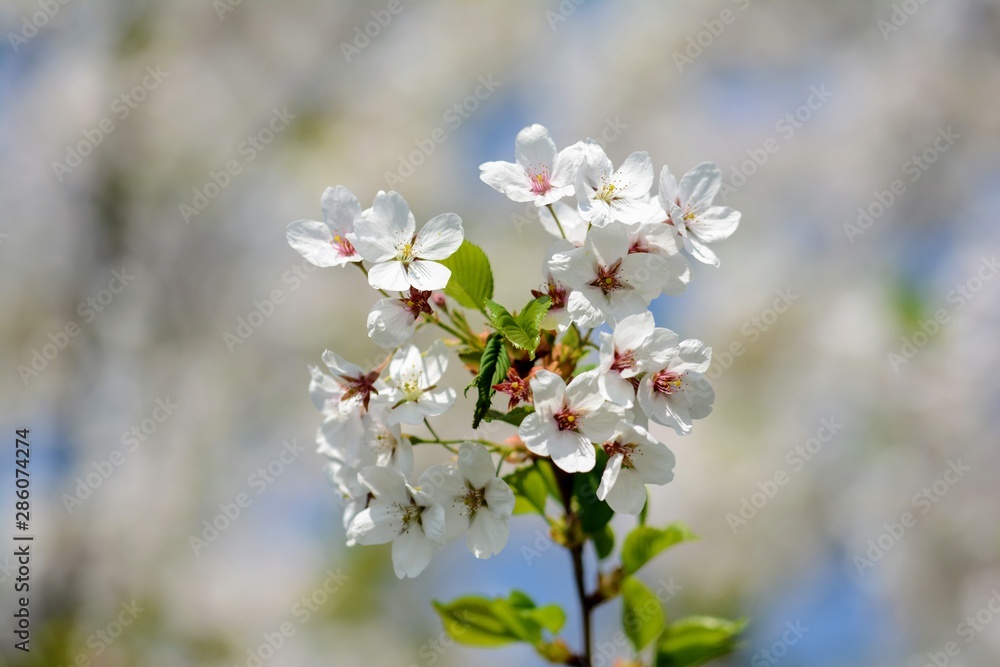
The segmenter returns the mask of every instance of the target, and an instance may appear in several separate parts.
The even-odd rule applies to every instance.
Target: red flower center
[[[653,390],[658,393],[669,395],[682,391],[682,379],[684,374],[668,370],[660,370],[653,377]]]
[[[564,406],[561,410],[554,415],[554,418],[560,431],[566,431],[579,432],[579,414],[570,409],[568,406]]]
[[[620,259],[613,264],[607,267],[603,266],[598,267],[596,279],[588,285],[599,288],[606,295],[618,290],[625,289],[631,289],[631,286],[626,283],[621,281],[619,274],[621,268],[622,260]]]

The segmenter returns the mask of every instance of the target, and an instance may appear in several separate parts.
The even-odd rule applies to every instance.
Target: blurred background
[[[467,238],[487,248],[498,278],[498,301],[514,303],[542,281],[537,271],[549,240],[533,216],[478,181],[480,162],[513,159],[514,135],[530,122],[547,125],[560,147],[590,136],[601,141],[616,164],[637,149],[678,173],[709,159],[726,173],[722,202],[744,213],[738,233],[717,247],[721,268],[697,265],[687,293],[653,303],[658,323],[714,347],[715,412],[684,439],[656,431],[677,455],[676,481],[653,492],[650,522],[685,521],[703,538],[656,560],[642,576],[666,596],[670,618],[700,613],[751,617],[744,651],[719,664],[830,667],[1000,664],[1000,625],[989,606],[1000,590],[999,283],[995,260],[1000,238],[1000,6],[988,0],[843,2],[738,0],[614,3],[598,0],[480,3],[387,0],[368,3],[12,0],[0,7],[0,314],[2,426],[10,453],[0,458],[5,492],[4,544],[13,545],[13,431],[28,426],[32,450],[32,652],[13,650],[14,548],[0,549],[4,628],[0,663],[35,666],[431,666],[539,664],[527,649],[485,651],[449,646],[428,603],[465,593],[504,594],[515,587],[574,609],[569,556],[544,546],[545,525],[536,516],[516,519],[508,549],[491,561],[476,561],[461,542],[452,543],[416,581],[396,581],[385,548],[346,549],[338,496],[326,481],[312,440],[320,420],[307,398],[308,367],[329,347],[360,363],[379,353],[364,335],[364,318],[377,297],[355,270],[311,269],[284,241],[286,223],[317,216],[324,187],[343,183],[369,203],[380,188],[400,190],[421,222],[448,210],[463,217]],[[628,657],[611,639],[620,607],[611,603],[596,615],[599,655]],[[457,438],[466,424],[460,406],[440,428]],[[573,611],[564,636],[575,645],[580,636]],[[448,378],[465,384],[457,361]]]

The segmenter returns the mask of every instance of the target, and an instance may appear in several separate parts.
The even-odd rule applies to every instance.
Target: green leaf
[[[462,306],[479,310],[483,309],[485,301],[493,296],[494,281],[489,261],[482,249],[468,241],[463,241],[458,250],[449,257],[439,262],[451,270],[452,274],[445,289],[445,294],[453,298]]]
[[[595,363],[587,363],[589,364],[578,365],[574,370],[572,376],[575,377],[583,373],[593,370],[599,366]]]
[[[515,495],[516,502],[515,507],[515,513],[518,509],[517,501],[522,498],[529,504],[525,512],[517,513],[536,513],[544,515],[547,497],[552,494],[539,461],[532,465],[520,468],[504,477],[504,481],[508,484]]]
[[[540,339],[539,324],[546,314],[551,301],[547,295],[531,300],[519,315],[513,315],[501,305],[489,299],[485,299],[485,312],[498,332],[502,333],[511,344],[520,349],[532,352],[537,348]]]
[[[455,641],[464,645],[486,647],[498,646],[518,641],[518,636],[512,631],[504,617],[496,613],[495,601],[476,596],[466,596],[447,604],[435,601],[431,604],[441,618],[445,632]]]
[[[492,386],[501,381],[506,374],[510,362],[505,348],[503,336],[495,333],[490,335],[487,339],[485,348],[480,358],[479,371],[471,384],[466,388],[466,392],[474,385],[478,391],[478,396],[474,412],[472,428],[478,428],[480,423],[490,408],[492,396],[496,393]]]
[[[504,413],[492,409],[488,410],[484,418],[486,422],[501,421],[518,427],[526,416],[534,411],[534,407],[529,405],[525,405],[516,407],[508,412]]]
[[[673,624],[665,631],[657,645],[655,667],[694,667],[737,650],[739,637],[746,624],[745,620],[732,621],[710,617],[688,617]]]
[[[632,575],[658,554],[681,542],[692,541],[698,539],[684,523],[677,522],[663,529],[659,529],[647,526],[638,526],[624,539],[621,555],[623,570],[626,575]]]
[[[610,525],[605,525],[602,530],[595,533],[591,536],[594,543],[599,561],[611,556],[614,546],[615,535]]]
[[[602,531],[614,515],[614,511],[603,501],[597,498],[596,492],[599,487],[602,474],[606,466],[608,458],[602,447],[596,450],[597,461],[594,469],[587,473],[573,475],[574,489],[574,495],[577,500],[578,512],[583,530],[589,535],[593,535]]]
[[[637,651],[641,651],[662,633],[665,627],[665,618],[662,607],[653,592],[637,578],[628,577],[622,582],[623,618],[623,626],[625,633]]]
[[[490,599],[478,596],[466,596],[449,603],[433,602],[434,607],[441,618],[446,632],[456,642],[470,646],[489,647],[520,641],[537,646],[543,644],[543,631],[557,633],[565,623],[565,612],[556,605],[537,607],[532,599],[521,591],[513,591],[507,599],[500,598]]]

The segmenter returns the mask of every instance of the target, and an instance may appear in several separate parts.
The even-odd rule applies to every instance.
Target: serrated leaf
[[[735,651],[738,647],[740,634],[746,625],[746,620],[731,621],[712,617],[689,617],[675,622],[663,633],[656,647],[655,667],[695,667]]]
[[[534,407],[529,405],[515,407],[507,413],[503,413],[496,410],[488,410],[484,418],[486,422],[501,421],[514,426],[519,426],[525,417],[535,411]]]
[[[623,602],[623,629],[636,651],[640,651],[647,646],[663,632],[666,622],[662,607],[653,592],[637,578],[627,577],[622,583],[621,593]]]
[[[682,542],[696,540],[697,538],[684,523],[677,522],[663,529],[646,526],[639,526],[632,530],[625,539],[622,548],[621,555],[623,571],[627,575],[633,574],[658,554]]]
[[[469,388],[476,387],[478,391],[478,397],[474,411],[472,427],[477,429],[490,408],[492,396],[496,393],[492,386],[501,380],[506,374],[509,364],[509,359],[504,344],[504,336],[495,332],[487,338],[486,344],[480,359],[478,372],[470,385],[466,389],[466,394]]]
[[[486,300],[493,296],[494,281],[489,261],[483,250],[468,241],[463,241],[458,250],[449,257],[439,262],[451,270],[452,273],[444,292],[464,307],[482,310]]]
[[[539,324],[544,317],[551,301],[547,295],[531,300],[520,315],[512,315],[505,307],[487,298],[484,307],[487,315],[498,332],[502,333],[511,344],[520,349],[532,352],[537,348],[540,338]]]

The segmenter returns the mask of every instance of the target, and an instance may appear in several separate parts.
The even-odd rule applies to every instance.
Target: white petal
[[[583,159],[583,143],[579,142],[564,149],[557,154],[550,179],[554,189],[568,187],[570,191],[561,196],[572,196],[578,170]]]
[[[369,283],[373,288],[391,291],[403,291],[412,286],[402,263],[394,260],[391,260],[375,264],[370,268],[368,277]]]
[[[671,363],[670,368],[678,372],[687,371],[693,371],[697,373],[706,373],[711,363],[712,348],[707,346],[702,341],[695,339],[687,339],[679,344],[676,359]]]
[[[698,165],[687,172],[682,178],[678,186],[679,195],[683,205],[689,208],[703,209],[709,206],[721,187],[722,181],[722,173],[715,164],[706,162]]]
[[[640,372],[644,372],[654,369],[659,370],[666,367],[667,363],[678,354],[679,336],[674,332],[665,328],[655,328],[645,343],[641,346],[639,355],[637,359]]]
[[[645,486],[640,475],[634,469],[622,469],[614,486],[607,495],[606,502],[616,512],[623,514],[638,515],[645,504],[647,495]]]
[[[395,574],[400,579],[416,577],[428,566],[433,555],[434,546],[420,528],[412,525],[411,528],[395,539],[392,546],[392,558]]]
[[[474,489],[484,489],[491,480],[496,478],[495,472],[496,468],[489,451],[481,444],[466,442],[460,446],[458,464],[461,472],[464,477]]]
[[[609,458],[596,494],[598,499],[605,500],[608,494],[615,484],[621,470],[624,457],[621,453],[616,453]]]
[[[392,540],[398,535],[402,525],[402,516],[395,505],[384,503],[374,502],[367,508],[357,514],[352,520],[348,529],[348,539],[363,545],[383,544]]]
[[[635,469],[640,475],[645,483],[662,485],[670,482],[674,478],[673,469],[675,465],[675,457],[665,444],[656,442],[652,444],[648,443],[640,443],[633,449],[631,456]]]
[[[455,402],[457,395],[455,391],[452,387],[444,387],[424,392],[423,393],[417,403],[418,408],[423,415],[429,417],[440,416],[449,410]]]
[[[556,433],[550,440],[548,444],[549,455],[558,467],[567,472],[588,472],[593,469],[596,463],[596,456],[593,444],[586,436],[570,431],[562,431]]]
[[[530,202],[535,200],[536,196],[531,190],[529,179],[523,168],[515,163],[499,162],[488,162],[480,165],[481,172],[480,177],[483,182],[498,191],[504,194],[513,201],[522,202]]]
[[[437,339],[422,355],[423,363],[425,386],[430,386],[438,384],[447,368],[449,359],[449,351],[442,339]]]
[[[715,395],[714,390],[708,382],[701,374],[689,372],[684,376],[684,392],[688,400],[688,408],[691,419],[699,419],[707,417],[712,411]]]
[[[612,225],[598,229],[594,229],[588,234],[587,243],[588,247],[593,253],[601,264],[606,267],[610,266],[627,255],[628,251],[627,229],[621,225]]]
[[[316,366],[310,365],[309,370],[311,378],[309,388],[310,396],[314,405],[317,409],[322,411],[328,407],[331,400],[338,402],[343,391],[339,383],[332,377],[324,373]]]
[[[557,154],[556,147],[546,128],[538,124],[534,124],[521,130],[515,138],[515,155],[517,163],[523,168],[533,173],[538,173],[544,169],[551,173]]]
[[[658,186],[659,190],[658,195],[659,204],[665,212],[670,210],[671,204],[676,204],[679,195],[677,179],[670,171],[668,167],[664,166],[661,172]]]
[[[430,291],[442,289],[446,287],[451,276],[451,270],[437,262],[417,259],[412,261],[405,267],[407,283],[422,291]]]
[[[389,503],[409,504],[409,497],[406,490],[405,478],[401,472],[387,468],[376,466],[367,466],[359,472],[358,477],[359,481],[371,490],[378,500]]]
[[[286,230],[286,237],[289,245],[313,265],[320,267],[330,267],[342,265],[348,260],[343,257],[332,241],[332,233],[328,225],[321,222],[309,220],[299,220],[289,224]]]
[[[551,418],[536,412],[526,416],[519,427],[518,433],[528,450],[539,456],[549,456],[549,442],[557,432],[557,427]]]
[[[347,361],[335,353],[329,350],[325,350],[322,356],[323,361],[335,375],[342,377],[355,377],[364,374],[364,370],[359,366]]]
[[[384,298],[375,304],[367,319],[367,330],[369,336],[375,344],[387,349],[398,347],[408,341],[412,336],[416,327],[416,320],[411,313],[405,309],[399,299],[391,298]]]
[[[621,406],[605,402],[604,404],[581,419],[581,431],[591,440],[595,442],[604,442],[612,436],[624,417],[624,411]]]
[[[624,318],[615,325],[613,335],[616,349],[621,352],[640,349],[641,346],[652,333],[655,327],[654,317],[650,311]]]
[[[599,378],[601,390],[604,397],[609,401],[625,408],[632,407],[635,397],[635,390],[630,382],[622,377],[616,370],[601,374]]]
[[[445,513],[442,506],[433,500],[431,497],[427,496],[428,503],[420,502],[426,506],[421,515],[421,527],[424,533],[430,542],[436,546],[444,546],[446,538]],[[418,492],[414,495],[427,495]]]
[[[358,199],[351,191],[341,184],[333,188],[327,187],[321,197],[321,207],[324,219],[332,228],[353,233],[355,222],[361,218],[362,212]]]
[[[486,486],[485,499],[487,506],[491,512],[500,518],[506,518],[512,515],[515,503],[515,498],[512,491],[504,480],[495,477],[490,480]]]
[[[567,241],[574,246],[580,246],[585,242],[588,224],[580,215],[576,208],[558,201],[552,205],[560,224],[556,225],[556,220],[547,207],[539,208],[538,212],[539,220],[545,230],[553,236],[562,239],[562,234],[559,229],[560,225]]]
[[[598,326],[604,322],[606,315],[601,306],[606,307],[606,303],[602,303],[596,299],[601,298],[600,290],[593,289],[586,292],[575,291],[570,293],[567,303],[567,310],[572,320],[582,327],[590,328]],[[590,295],[594,295],[593,300]]]
[[[538,370],[530,381],[536,411],[553,413],[562,408],[565,399],[566,385],[562,378],[556,374],[546,370]]]
[[[495,516],[488,508],[481,508],[476,513],[470,524],[467,536],[467,544],[470,550],[477,558],[486,559],[499,553],[506,545],[509,533],[508,521]]]
[[[355,246],[361,256],[368,262],[381,262],[396,257],[399,248],[411,241],[415,228],[415,222],[406,203],[399,194],[394,192],[386,193],[381,191],[377,194],[369,215],[364,215],[355,223]]]
[[[413,246],[414,256],[421,259],[436,260],[442,260],[453,254],[461,245],[464,237],[464,233],[460,217],[453,213],[447,213],[435,217],[425,224],[417,236]]]
[[[634,200],[648,194],[653,182],[654,172],[652,161],[647,152],[634,152],[628,156],[614,175],[613,180],[617,186],[615,194],[619,196]]]
[[[730,237],[737,228],[741,218],[741,214],[731,208],[719,206],[712,206],[697,216],[696,220],[688,224],[688,230],[701,241],[706,243],[724,240]]]
[[[566,400],[574,409],[584,412],[595,410],[605,402],[600,390],[597,369],[576,375],[566,388]]]

